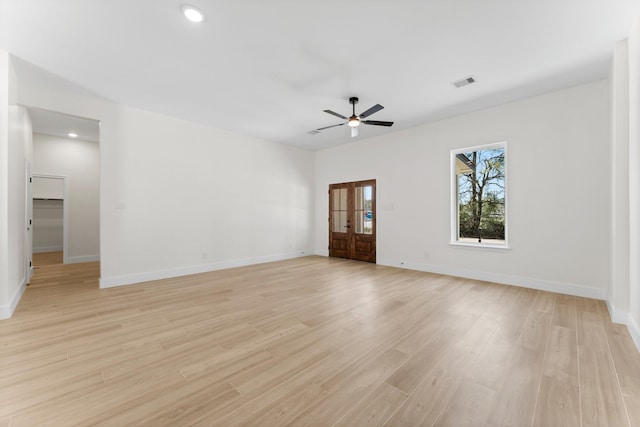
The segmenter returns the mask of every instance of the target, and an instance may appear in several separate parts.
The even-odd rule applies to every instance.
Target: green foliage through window
[[[454,161],[455,169],[457,204],[457,240],[461,242],[471,242],[504,244],[506,232],[505,227],[505,146],[492,146],[488,148],[471,151],[456,152]]]

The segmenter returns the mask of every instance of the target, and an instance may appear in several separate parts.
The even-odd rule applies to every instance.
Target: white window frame
[[[508,210],[509,197],[508,194],[508,166],[507,141],[493,143],[451,150],[450,167],[451,191],[451,229],[450,244],[454,246],[476,248],[503,250],[510,249],[509,243]],[[505,202],[504,211],[505,233],[505,242],[498,244],[494,243],[476,242],[462,242],[458,240],[458,222],[459,218],[458,211],[458,185],[456,171],[456,154],[490,149],[503,148],[505,160],[504,167],[504,186]]]

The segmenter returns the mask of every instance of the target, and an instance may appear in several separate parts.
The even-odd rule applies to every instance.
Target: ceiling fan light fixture
[[[319,128],[311,132],[315,134],[323,130],[340,126],[347,124],[351,131],[351,136],[354,137],[358,135],[359,124],[390,127],[394,123],[389,121],[367,120],[362,120],[385,108],[378,103],[367,110],[357,115],[355,111],[355,106],[358,102],[358,98],[356,97],[349,98],[349,102],[353,107],[352,115],[348,117],[330,110],[322,110],[326,113],[344,120],[343,122],[336,124]]]
[[[188,20],[195,23],[201,23],[204,19],[204,15],[199,9],[192,5],[184,4],[181,8],[184,15]]]

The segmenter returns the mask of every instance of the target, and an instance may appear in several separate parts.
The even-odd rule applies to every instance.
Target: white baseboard
[[[622,310],[618,309],[608,298],[606,302],[611,318],[612,322],[621,324],[626,325],[627,328],[639,352],[640,352],[640,329],[635,321],[629,312]]]
[[[87,262],[95,262],[100,260],[100,256],[98,255],[90,255],[86,256],[64,257],[64,264],[84,263]]]
[[[328,257],[329,256],[329,252],[328,248],[327,250],[319,249],[321,250],[316,250],[315,253],[316,255]]]
[[[575,284],[551,281],[521,276],[517,276],[455,267],[441,266],[398,261],[386,259],[378,259],[377,263],[383,265],[452,276],[516,286],[533,289],[553,292],[596,299],[604,300],[606,296],[606,290],[598,288],[589,287]]]
[[[632,338],[639,352],[640,352],[640,328],[630,314],[629,313],[626,324]]]
[[[628,313],[624,311],[619,309],[611,302],[609,298],[607,298],[606,303],[612,322],[620,324],[627,324]]]
[[[107,288],[138,283],[177,277],[190,275],[225,269],[284,260],[307,256],[311,255],[314,252],[305,250],[293,253],[266,256],[234,260],[226,261],[215,263],[170,269],[151,272],[137,273],[119,276],[103,277],[100,280],[100,288]]]
[[[26,289],[26,277],[19,287],[14,293],[11,297],[8,304],[0,306],[0,320],[10,319],[22,296]]]
[[[32,252],[35,253],[39,253],[56,252],[63,251],[63,246],[50,246],[46,247],[34,247]]]

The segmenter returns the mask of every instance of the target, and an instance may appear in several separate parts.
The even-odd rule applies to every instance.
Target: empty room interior
[[[352,0],[225,0],[155,1],[0,0],[0,427],[100,425],[311,426],[640,426],[640,2],[633,0],[482,1]]]

